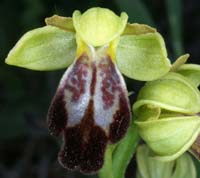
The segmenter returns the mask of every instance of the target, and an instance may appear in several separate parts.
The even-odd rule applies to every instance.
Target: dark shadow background
[[[46,115],[52,96],[53,96],[59,81],[64,71],[44,72],[38,72],[10,66],[4,64],[4,60],[9,51],[21,36],[27,31],[44,25],[44,18],[56,14],[64,16],[71,16],[72,12],[77,9],[84,11],[90,7],[97,6],[110,8],[118,14],[122,11],[126,11],[129,16],[129,22],[147,23],[157,28],[160,33],[164,36],[169,54],[170,59],[173,61],[181,54],[186,52],[191,54],[189,62],[196,63],[200,63],[200,0],[116,0],[36,0],[0,0],[0,178],[85,178],[89,176],[84,176],[77,173],[70,173],[60,167],[57,162],[57,155],[59,148],[59,143],[57,139],[49,136],[46,126]],[[129,91],[137,91],[144,84],[141,82],[131,81],[127,79]],[[134,178],[135,167],[134,158],[127,171],[127,178]],[[200,171],[200,165],[196,166]]]

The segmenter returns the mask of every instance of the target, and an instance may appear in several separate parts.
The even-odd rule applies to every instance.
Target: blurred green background
[[[70,173],[60,167],[57,162],[57,155],[59,148],[59,143],[56,138],[50,137],[46,125],[46,115],[52,96],[53,96],[59,81],[64,71],[44,72],[37,72],[5,65],[4,60],[9,51],[23,34],[27,31],[44,25],[44,18],[56,14],[63,16],[71,16],[72,12],[77,9],[81,10],[82,12],[91,7],[97,6],[110,8],[118,14],[122,11],[126,11],[129,16],[129,22],[145,23],[157,28],[160,33],[164,36],[166,43],[170,59],[173,61],[181,54],[186,52],[191,54],[189,62],[200,63],[200,1],[198,0],[17,0],[0,0],[0,178],[78,178],[89,177],[76,173]],[[134,102],[137,92],[143,83],[127,80],[129,91],[135,91],[134,97],[130,99]],[[127,170],[126,178],[134,178],[135,168],[135,159],[133,158],[132,162]],[[200,172],[200,167],[197,163],[197,167]]]

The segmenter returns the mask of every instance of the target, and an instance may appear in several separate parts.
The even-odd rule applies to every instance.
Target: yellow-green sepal
[[[137,165],[138,165],[137,172],[137,178],[196,178],[197,175],[194,163],[189,154],[186,153],[177,159],[173,161],[166,162],[162,162],[158,160],[151,157],[151,151],[146,145],[142,145],[138,147],[136,155]]]
[[[171,65],[169,59],[167,58],[167,54],[165,45],[164,41],[162,37],[159,33],[155,32],[156,33],[148,33],[137,35],[124,35],[120,37],[119,43],[117,47],[116,56],[116,62],[118,67],[123,74],[128,77],[134,79],[144,81],[148,81],[156,79],[166,74],[170,69]]]
[[[200,95],[198,90],[196,86],[185,77],[177,73],[170,72],[166,75],[158,80],[147,82],[144,87],[140,91],[136,102],[133,106],[133,109],[136,120],[135,122],[138,128],[140,135],[154,153],[153,157],[163,161],[168,161],[173,160],[177,158],[182,154],[189,149],[196,139],[199,134],[200,130],[200,117],[197,115],[200,111]]]
[[[81,15],[80,11],[75,11],[73,14],[73,20],[74,26],[76,30],[76,33],[78,33],[84,42],[95,47],[100,46],[102,46],[107,44],[116,38],[121,35],[121,34],[124,30],[125,26],[126,26],[128,17],[127,14],[123,12],[120,17],[115,14],[111,10],[103,8],[96,7],[88,10],[82,14]]]
[[[9,53],[5,61],[7,64],[25,68],[35,70],[44,71],[60,69],[68,67],[72,62],[75,57],[76,49],[76,45],[75,34],[72,32],[68,32],[52,26],[47,26],[35,29],[24,34],[17,43]]]

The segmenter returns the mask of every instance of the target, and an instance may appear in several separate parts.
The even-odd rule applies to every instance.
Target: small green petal
[[[54,15],[51,17],[45,18],[45,23],[48,25],[54,26],[64,30],[69,31],[75,32],[74,26],[73,25],[73,21],[71,17],[64,17],[56,15]]]
[[[155,158],[156,158],[163,161],[168,161],[176,159],[178,157],[190,148],[193,143],[196,139],[199,133],[200,129],[200,120],[198,116],[181,116],[183,117],[178,117],[168,118],[157,120],[143,122],[137,121],[135,122],[138,126],[140,136],[142,137],[149,146],[156,154]]]
[[[150,120],[154,120],[158,119],[161,113],[161,111],[160,107],[157,107],[153,105],[147,104],[145,105],[144,105],[138,108],[140,109],[137,110],[137,114],[135,111],[136,118],[137,120],[142,121]]]
[[[177,69],[176,73],[177,72],[186,77],[198,87],[200,84],[200,65],[194,64],[185,64],[181,66]]]
[[[50,26],[45,26],[47,27],[38,28],[28,32],[24,34],[14,47],[9,53],[5,61],[8,64],[26,68],[29,69],[43,71],[54,70],[58,69],[65,68],[70,65],[75,57],[76,46],[75,35],[71,32],[67,32],[56,27]]]
[[[170,72],[171,70],[172,72],[177,70],[179,67],[185,63],[186,63],[186,62],[188,59],[190,55],[188,54],[186,54],[181,56],[172,64]]]
[[[163,119],[171,117],[179,117],[185,115],[182,113],[178,112],[170,111],[163,109],[162,109],[160,114],[159,119]]]
[[[75,11],[73,14],[73,21],[76,31],[87,44],[94,46],[102,46],[109,43],[110,42],[119,36],[124,31],[125,25],[126,27],[128,17],[126,13],[121,13],[120,17],[118,16],[108,9],[102,8],[96,7],[98,8],[92,8],[88,10],[81,15],[80,11]]]
[[[166,74],[170,69],[170,62],[167,57],[167,54],[165,44],[163,39],[159,33],[146,33],[148,34],[134,35],[125,35],[120,37],[120,40],[117,49],[117,54],[116,61],[118,66],[120,70],[125,76],[138,80],[147,81],[156,79]]]
[[[140,90],[138,97],[138,101],[134,104],[133,109],[136,114],[138,108],[145,104],[149,104],[157,106],[167,110],[189,114],[195,114],[199,112],[200,112],[200,95],[198,89],[186,78],[176,73],[169,73],[169,74],[162,78],[158,80],[147,82],[144,87]]]
[[[137,35],[149,33],[153,33],[156,32],[156,29],[144,24],[132,23],[134,24],[127,23],[126,27],[122,35]]]

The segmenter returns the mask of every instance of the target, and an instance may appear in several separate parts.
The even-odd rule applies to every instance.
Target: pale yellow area
[[[73,14],[73,20],[74,26],[76,30],[76,33],[79,34],[82,39],[89,45],[91,45],[95,47],[102,46],[107,44],[122,34],[126,26],[128,17],[127,14],[123,12],[120,17],[118,16],[113,12],[108,9],[102,8],[96,7],[98,8],[92,8],[81,14],[80,11],[75,11]]]

